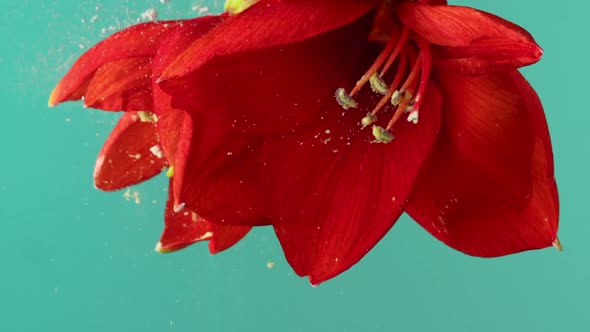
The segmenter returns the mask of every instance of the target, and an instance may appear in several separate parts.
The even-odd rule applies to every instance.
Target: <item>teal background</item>
[[[478,259],[459,254],[435,240],[406,216],[356,267],[315,289],[289,269],[271,229],[257,229],[232,250],[210,257],[203,243],[171,255],[159,255],[152,250],[161,233],[166,179],[161,177],[132,189],[140,194],[140,205],[123,197],[124,192],[104,193],[93,189],[92,172],[96,154],[119,115],[84,109],[80,102],[47,109],[47,98],[54,85],[78,56],[95,42],[105,37],[102,28],[126,26],[152,6],[160,11],[160,18],[189,17],[196,14],[191,8],[198,1],[213,11],[220,10],[223,1],[171,0],[165,5],[159,1],[71,0],[4,1],[0,4],[0,95],[3,97],[0,123],[0,226],[2,231],[0,276],[0,331],[590,331],[590,259],[587,237],[590,230],[588,204],[590,139],[588,135],[588,5],[582,0],[568,2],[567,7],[540,4],[536,1],[460,1],[507,18],[527,28],[546,51],[540,63],[523,71],[543,99],[554,144],[556,171],[561,195],[561,225],[559,234],[566,250],[562,254],[551,248],[497,259]],[[269,261],[275,262],[274,269],[266,266]]]

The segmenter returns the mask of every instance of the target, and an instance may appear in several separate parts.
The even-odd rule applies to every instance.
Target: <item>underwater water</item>
[[[565,248],[562,254],[552,248],[493,259],[472,258],[444,246],[405,215],[367,256],[347,272],[317,287],[311,287],[307,279],[296,276],[288,265],[271,228],[256,229],[232,249],[211,257],[204,242],[166,256],[153,251],[162,229],[167,180],[164,175],[128,190],[106,193],[94,189],[91,178],[97,153],[120,115],[83,108],[80,102],[68,103],[49,109],[46,103],[50,92],[78,55],[109,34],[150,15],[149,9],[156,9],[160,18],[185,18],[221,11],[223,1],[187,0],[102,0],[38,0],[34,1],[5,1],[0,4],[0,92],[2,99],[0,186],[0,224],[3,236],[0,282],[0,330],[5,331],[382,331],[506,331],[589,331],[590,251],[587,241],[590,230],[588,202],[590,147],[588,128],[590,113],[584,96],[588,96],[588,5],[580,0],[569,2],[568,8],[542,5],[532,1],[450,1],[455,4],[471,5],[512,20],[530,31],[545,51],[541,62],[523,71],[543,100],[554,147],[556,175],[560,191],[561,211],[560,238]]]

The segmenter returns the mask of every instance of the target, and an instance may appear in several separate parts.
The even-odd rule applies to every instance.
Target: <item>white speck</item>
[[[157,19],[158,13],[156,9],[154,8],[150,8],[141,13],[141,19],[143,20],[147,20],[152,21]]]
[[[407,119],[408,122],[412,122],[413,124],[417,124],[419,119],[419,112],[417,111],[411,111],[408,116]]]
[[[162,150],[160,146],[161,145],[156,144],[150,148],[150,152],[156,156],[158,158],[163,158],[164,155]]]
[[[228,157],[229,156],[233,155],[233,152],[229,151],[230,152],[227,152]]]
[[[136,204],[140,204],[141,203],[139,195],[139,192],[135,191],[131,192],[131,191],[132,190],[128,189],[127,190],[123,195],[124,198],[129,201],[133,199]]]
[[[209,8],[206,6],[202,6],[197,4],[192,6],[192,10],[201,14],[209,11]]]
[[[326,134],[330,134],[332,132],[328,129],[326,129],[325,132]]]

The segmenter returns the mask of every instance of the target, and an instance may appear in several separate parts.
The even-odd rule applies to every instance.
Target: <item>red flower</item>
[[[50,96],[49,105],[53,106],[61,102],[84,98],[85,106],[112,111],[126,111],[108,138],[100,152],[95,167],[94,177],[96,188],[108,191],[117,190],[146,180],[158,174],[172,164],[181,171],[185,164],[187,143],[181,138],[189,136],[192,130],[191,119],[183,111],[171,108],[169,96],[161,91],[155,81],[170,60],[175,58],[184,47],[222,21],[223,16],[189,20],[139,24],[119,32],[93,47],[80,58],[56,87]],[[166,252],[177,250],[198,241],[209,240],[209,249],[212,254],[222,251],[237,243],[252,227],[222,225],[204,220],[194,212],[174,205],[172,195],[174,183],[179,176],[170,181],[169,198],[165,213],[165,228],[156,250]],[[174,166],[168,170],[168,175],[173,176]]]
[[[151,78],[151,90],[132,82],[146,81],[99,74],[107,61],[95,61],[101,65],[74,66],[84,79],[63,78],[51,103],[91,95],[94,80],[108,88],[94,92],[105,100],[117,94],[117,110],[146,110],[146,91],[153,95],[154,107],[148,109],[158,116],[157,128],[161,145],[174,169],[172,199],[176,207],[184,206],[217,225],[272,225],[295,272],[316,284],[335,276],[354,265],[384,236],[404,210],[429,232],[449,246],[471,255],[491,257],[560,244],[557,239],[558,202],[550,140],[540,100],[516,68],[539,61],[542,51],[527,31],[498,17],[466,7],[446,6],[446,1],[358,0],[262,0],[236,15],[221,18],[198,33],[177,32],[166,35],[150,31],[138,36],[108,40],[125,51],[109,51],[111,62],[122,58],[129,63],[124,70]],[[144,72],[126,43],[151,44],[151,75]],[[144,151],[151,143],[148,138],[141,140]]]

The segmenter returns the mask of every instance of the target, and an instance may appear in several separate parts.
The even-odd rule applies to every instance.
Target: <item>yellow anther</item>
[[[399,90],[395,90],[391,97],[391,103],[392,105],[397,107],[401,102],[401,94]]]
[[[226,0],[224,8],[226,12],[227,12],[233,15],[234,14],[238,14],[249,8],[251,6],[259,1],[260,0]]]
[[[345,89],[339,87],[336,91],[335,96],[337,101],[342,108],[346,110],[350,108],[356,108],[358,105],[356,101],[347,93]]]
[[[377,121],[377,116],[373,114],[369,113],[368,112],[366,116],[362,118],[361,122],[362,128],[364,128],[370,125],[371,125]]]
[[[377,73],[374,73],[370,78],[369,80],[371,88],[373,92],[378,93],[382,95],[386,95],[388,92],[389,88],[385,82],[383,80]]]
[[[375,141],[379,143],[388,143],[394,140],[395,136],[388,131],[381,127],[376,125],[373,125],[372,129],[372,133],[375,138]]]
[[[166,174],[166,176],[170,178],[174,176],[174,166],[170,166],[167,171]]]
[[[158,119],[157,115],[151,112],[145,111],[138,111],[137,114],[141,122],[147,122],[156,123]]]

